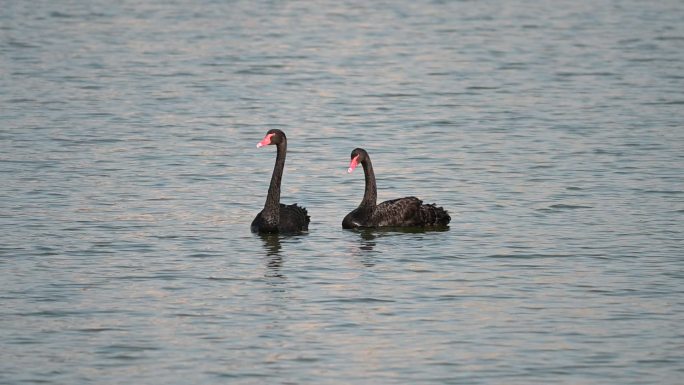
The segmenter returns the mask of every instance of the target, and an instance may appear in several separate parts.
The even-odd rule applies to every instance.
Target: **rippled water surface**
[[[293,384],[679,384],[684,372],[684,30],[682,1],[257,1],[171,1],[4,1],[0,14],[0,383]],[[372,155],[381,201],[413,194],[449,209],[453,220],[448,232],[342,231],[340,220],[362,200],[363,173],[346,174],[351,149],[362,146]],[[249,223],[263,205],[276,150],[254,146],[271,127],[288,133],[289,149],[283,184],[283,201],[307,206],[312,219],[308,234],[262,237],[250,234]]]

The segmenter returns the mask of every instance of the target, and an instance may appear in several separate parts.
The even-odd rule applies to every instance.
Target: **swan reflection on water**
[[[262,234],[258,236],[262,239],[262,240],[265,251],[267,256],[278,255],[282,247],[279,234]]]
[[[393,227],[371,228],[360,228],[345,230],[351,232],[358,233],[362,241],[372,241],[379,238],[394,236],[399,236],[403,234],[425,234],[439,232],[444,232],[449,230],[449,226],[445,226],[441,227],[431,227],[427,228],[423,227]],[[375,245],[374,241],[372,245]]]
[[[352,254],[364,256],[363,264],[369,267],[376,264],[370,260],[364,258],[373,253],[380,253],[381,251],[375,249],[381,239],[399,236],[406,234],[423,234],[448,231],[449,226],[426,228],[418,227],[394,227],[372,228],[360,228],[345,230],[353,233],[357,233],[359,237],[357,240],[359,244],[352,247]]]
[[[266,256],[264,260],[266,270],[263,277],[284,279],[285,277],[281,271],[283,264],[283,259],[280,253],[282,247],[279,234],[263,234],[259,236],[262,241]]]
[[[288,244],[291,247],[298,247],[297,244],[301,243],[304,238],[308,233],[305,232],[293,235],[271,234],[260,234],[257,236],[261,239],[264,250],[264,262],[266,271],[264,276],[271,278],[275,277],[282,279],[286,278],[281,272],[284,262],[284,256],[281,252],[283,242]]]
[[[359,244],[360,243],[359,249],[363,251],[372,251],[376,245],[375,240],[377,236],[373,230],[368,229],[364,229],[358,231],[360,238]]]

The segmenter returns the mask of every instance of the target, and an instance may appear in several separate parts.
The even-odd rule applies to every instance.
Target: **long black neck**
[[[280,212],[280,191],[281,181],[285,163],[287,144],[286,140],[284,137],[281,142],[276,145],[277,151],[277,155],[264,208],[263,213],[266,217],[267,221],[274,223],[278,223]]]
[[[359,207],[365,207],[370,208],[376,206],[377,196],[377,192],[375,176],[370,158],[366,156],[362,163],[365,179],[365,190],[363,199]]]

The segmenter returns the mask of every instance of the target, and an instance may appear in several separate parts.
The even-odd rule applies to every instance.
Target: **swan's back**
[[[368,227],[438,227],[447,226],[451,219],[446,210],[433,204],[423,204],[421,200],[415,197],[406,197],[383,202],[372,208],[366,208],[360,207],[350,213],[343,221],[343,228]]]
[[[396,226],[401,227],[420,226],[420,212],[421,200],[415,197],[404,197],[383,202],[377,205],[373,211],[372,220],[379,227],[392,227]]]
[[[373,216],[375,222],[380,226],[418,227],[433,226],[447,226],[451,219],[446,210],[433,204],[423,204],[422,200],[415,197],[406,197],[383,202],[376,206]]]

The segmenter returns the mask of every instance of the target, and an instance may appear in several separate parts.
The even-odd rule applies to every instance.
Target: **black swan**
[[[280,187],[284,167],[287,148],[287,140],[285,134],[281,130],[275,129],[271,129],[257,145],[258,148],[268,145],[276,145],[277,151],[277,155],[264,208],[255,218],[251,224],[251,231],[257,233],[263,234],[268,233],[294,233],[308,230],[308,226],[310,219],[305,208],[297,206],[296,204],[286,205],[280,203]]]
[[[347,215],[342,222],[342,228],[347,229],[365,227],[442,227],[447,226],[451,219],[446,210],[433,204],[423,204],[421,200],[415,197],[408,197],[385,201],[376,206],[377,192],[375,177],[369,155],[364,149],[356,148],[351,152],[351,160],[348,172],[350,173],[361,163],[363,167],[365,176],[365,191],[363,199],[358,207]]]

